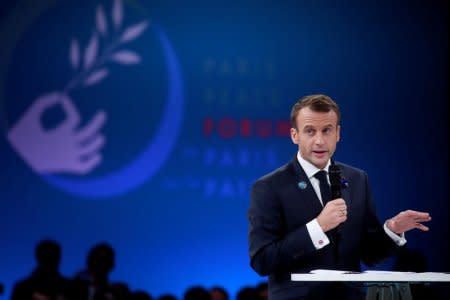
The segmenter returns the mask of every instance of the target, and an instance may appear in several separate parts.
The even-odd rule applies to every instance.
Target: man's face
[[[333,111],[325,112],[314,112],[308,106],[299,111],[296,120],[297,129],[291,127],[291,138],[294,143],[299,145],[299,150],[302,158],[309,162],[318,168],[323,169],[326,165],[328,161],[335,151],[336,145],[340,138],[340,126],[337,125],[337,114]]]

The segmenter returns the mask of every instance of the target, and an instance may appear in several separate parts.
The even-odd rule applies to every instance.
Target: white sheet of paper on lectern
[[[329,270],[321,269],[319,270],[314,270],[309,273],[301,273],[291,274],[291,281],[341,281],[356,282],[354,281],[363,282],[410,282],[408,283],[417,282],[450,282],[450,273],[430,272],[425,272],[421,273],[409,272],[379,271],[352,272],[337,270]]]

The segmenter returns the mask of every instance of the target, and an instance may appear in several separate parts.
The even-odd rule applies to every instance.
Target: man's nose
[[[320,133],[318,133],[315,138],[315,143],[319,145],[320,145],[324,144],[324,140],[322,134]]]

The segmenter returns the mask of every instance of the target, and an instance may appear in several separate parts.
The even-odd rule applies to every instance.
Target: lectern
[[[291,274],[291,281],[309,281],[324,282],[328,281],[336,282],[340,281],[347,282],[362,282],[368,287],[367,296],[367,300],[387,300],[389,299],[396,300],[400,299],[405,300],[411,300],[412,298],[409,283],[416,283],[450,282],[450,273],[424,272],[425,273],[406,272],[377,271],[355,272],[349,272],[337,270],[314,270],[308,273]]]

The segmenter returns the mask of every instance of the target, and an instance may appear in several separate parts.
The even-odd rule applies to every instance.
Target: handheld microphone
[[[329,176],[331,187],[331,199],[333,200],[338,198],[342,198],[341,185],[341,171],[338,165],[337,165],[333,163],[329,166]]]
[[[341,183],[341,171],[339,166],[332,161],[331,165],[330,165],[328,170],[331,188],[331,200],[342,198]],[[335,243],[334,253],[335,259],[337,266],[339,262],[339,248],[341,233],[340,225],[333,229],[330,233]]]

